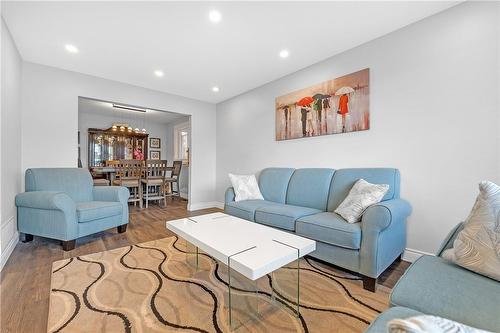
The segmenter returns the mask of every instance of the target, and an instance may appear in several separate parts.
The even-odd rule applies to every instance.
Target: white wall
[[[500,130],[498,95],[499,42],[498,21],[498,3],[468,2],[314,65],[217,105],[217,199],[223,202],[224,190],[229,184],[227,173],[254,173],[271,166],[344,168],[349,167],[395,167],[401,169],[401,196],[411,203],[414,210],[408,222],[408,248],[433,253],[452,226],[466,218],[477,194],[477,183],[484,179],[500,182],[500,146],[498,134]],[[276,142],[275,137],[275,97],[368,67],[370,68],[370,91],[371,127],[369,131]]]
[[[32,167],[75,167],[77,163],[78,96],[127,104],[146,106],[154,109],[163,110],[191,115],[192,137],[192,164],[190,178],[190,209],[197,209],[212,204],[214,200],[215,176],[215,152],[216,148],[215,127],[215,105],[191,99],[90,76],[31,63],[24,63],[22,84],[23,92],[22,118],[23,124],[22,147],[22,170]]]
[[[21,152],[20,148],[21,144],[21,90],[22,60],[2,17],[1,22],[1,44],[2,48],[1,53],[1,127],[1,164],[0,180],[1,184],[0,215],[0,253],[1,257],[0,266],[0,270],[3,266],[17,243],[18,239],[16,216],[16,208],[14,202],[15,195],[21,191]]]

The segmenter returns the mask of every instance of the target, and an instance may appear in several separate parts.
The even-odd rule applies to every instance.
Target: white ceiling
[[[120,122],[127,123],[131,121],[137,124],[143,123],[148,124],[154,123],[161,124],[167,124],[187,116],[182,114],[148,109],[146,113],[115,108],[113,107],[111,102],[97,100],[79,97],[78,102],[78,107],[79,113],[88,114],[93,114],[112,118],[116,118],[116,122]]]
[[[211,102],[219,102],[388,33],[450,7],[458,2],[397,2],[346,2],[85,2],[2,2],[2,14],[24,60],[92,75]],[[219,10],[223,20],[216,25],[207,18],[211,9]],[[64,46],[67,42],[73,44],[81,51],[77,55],[66,52]],[[290,58],[284,59],[279,58],[280,49],[290,50]],[[164,77],[158,78],[153,73],[157,68],[164,72]],[[221,92],[213,93],[210,88],[216,84]]]

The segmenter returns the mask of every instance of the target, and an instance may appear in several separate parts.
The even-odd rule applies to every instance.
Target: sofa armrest
[[[411,207],[408,202],[402,199],[394,199],[381,202],[366,209],[361,221],[362,238],[360,252],[360,271],[363,275],[374,278],[378,277],[404,250],[406,246],[406,220],[411,212]]]
[[[446,250],[452,248],[453,246],[454,241],[458,234],[463,228],[463,226],[464,222],[462,222],[458,224],[451,230],[443,241],[437,253],[437,256],[442,256],[442,253]]]
[[[18,194],[15,199],[15,203],[17,207],[23,207],[39,209],[50,210],[57,210],[71,212],[76,212],[76,205],[74,201],[64,192],[52,191],[32,191]]]
[[[225,203],[233,202],[235,199],[235,195],[233,187],[230,187],[226,190],[225,195]]]
[[[362,233],[366,230],[370,232],[380,232],[386,229],[393,223],[398,223],[405,220],[411,213],[411,207],[408,202],[402,199],[392,199],[394,200],[389,200],[378,203],[367,208],[362,217]]]
[[[127,203],[130,195],[128,188],[121,186],[94,186],[93,189],[93,197],[95,201],[105,201],[116,202]]]

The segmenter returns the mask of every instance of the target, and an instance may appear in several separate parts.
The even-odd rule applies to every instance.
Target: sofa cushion
[[[319,168],[306,168],[295,170],[289,182],[286,200],[286,204],[317,209],[322,211],[326,211],[330,185],[334,171],[333,169]]]
[[[462,268],[451,262],[439,257],[429,256],[422,256],[409,267],[393,289],[391,296],[391,305],[409,307],[421,312],[447,318],[477,328],[493,331],[498,331],[500,327],[500,317],[498,313],[498,307],[500,291],[500,283],[494,280]]]
[[[281,203],[285,203],[288,186],[291,177],[294,171],[294,168],[267,168],[262,170],[259,176],[259,187],[262,194],[265,200]]]
[[[99,219],[112,216],[121,215],[123,211],[122,203],[118,202],[94,201],[90,201],[88,202],[81,202],[76,204],[77,216],[78,222],[82,223],[84,222],[88,222]]]
[[[371,324],[364,333],[387,333],[388,331],[387,326],[388,322],[394,319],[406,319],[415,316],[422,315],[422,313],[412,309],[403,307],[393,307],[388,309],[378,316]]]
[[[370,183],[377,184],[389,184],[389,189],[382,199],[382,201],[399,198],[400,177],[398,169],[382,168],[353,168],[351,169],[342,169],[336,170],[331,182],[330,193],[328,200],[328,211],[333,212],[347,196],[352,187],[360,178]]]
[[[244,200],[236,202],[234,201],[225,204],[225,211],[227,214],[242,218],[250,221],[254,221],[255,214],[255,210],[260,207],[278,204],[272,201],[260,200]]]
[[[306,216],[322,212],[320,210],[312,208],[274,203],[276,204],[257,208],[255,212],[255,222],[275,227],[282,229],[294,231],[295,229],[295,221],[300,218]]]
[[[361,223],[347,223],[342,217],[335,213],[324,212],[317,214],[303,217],[297,220],[296,225],[296,233],[305,237],[329,244],[351,249],[359,249],[361,241]]]

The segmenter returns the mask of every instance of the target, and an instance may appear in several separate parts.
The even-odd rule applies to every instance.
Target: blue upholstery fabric
[[[225,204],[225,212],[231,215],[245,219],[251,221],[255,221],[254,216],[255,218],[255,210],[261,207],[272,205],[276,205],[277,203],[269,201],[263,200],[245,200],[237,202],[232,201]]]
[[[295,230],[295,221],[299,218],[309,215],[320,213],[321,211],[317,209],[283,204],[275,204],[257,208],[255,212],[255,222],[271,226],[278,228],[292,231]]]
[[[337,170],[329,169],[307,169],[269,168],[262,171],[259,180],[259,186],[265,200],[234,203],[234,191],[230,187],[225,193],[225,213],[241,218],[297,233],[317,241],[316,249],[311,256],[375,279],[404,251],[406,244],[406,220],[411,211],[410,205],[399,197],[400,176],[397,169],[380,168],[346,169]],[[390,188],[382,202],[370,207],[366,210],[360,223],[347,224],[334,213],[326,214],[325,211],[332,213],[345,198],[355,182],[361,178],[372,183],[389,184]]]
[[[411,207],[404,199],[394,199],[392,200],[384,201],[372,206],[368,207],[363,215],[361,223],[362,238],[360,252],[360,273],[366,276],[377,277],[403,252],[406,247],[406,218],[411,214]]]
[[[73,168],[56,168],[52,169],[27,169],[26,174],[26,192],[18,194],[16,198],[16,204],[18,208],[18,230],[23,233],[63,240],[73,240],[79,237],[128,223],[128,204],[129,190],[124,187],[99,187],[93,188],[91,176],[88,170]]]
[[[392,307],[384,312],[375,319],[367,329],[364,333],[388,333],[387,325],[390,320],[394,319],[406,319],[415,316],[423,315],[423,313],[409,308],[401,307]]]
[[[298,219],[296,223],[296,233],[305,237],[326,243],[332,245],[359,250],[361,241],[361,223],[348,223],[340,216],[335,213],[325,212],[320,214],[311,215]]]
[[[326,211],[330,185],[334,171],[333,169],[308,168],[304,169],[299,169],[295,170],[289,182],[286,199],[286,203],[291,205],[300,206],[318,209],[322,211]]]
[[[76,202],[92,201],[93,199],[92,193],[93,183],[91,176],[87,169],[67,168],[33,168],[31,169],[27,169],[25,175],[25,188],[26,192],[37,191],[60,191],[65,193]]]
[[[121,203],[119,202],[93,201],[85,202],[77,203],[76,207],[77,213],[77,218],[79,223],[87,222],[95,220],[122,214],[123,209]]]
[[[440,257],[428,256],[422,256],[409,267],[393,289],[391,296],[391,305],[408,307],[421,312],[447,318],[474,327],[495,332],[500,331],[500,314],[499,310],[500,298],[500,283],[494,280],[462,268]]]
[[[444,251],[453,247],[453,244],[455,239],[458,234],[463,228],[463,223],[459,223],[449,232],[447,236],[442,243],[437,253],[438,256],[441,256]]]
[[[356,181],[362,178],[371,183],[378,184],[387,184],[390,186],[388,191],[382,201],[399,198],[400,176],[398,169],[380,168],[355,168],[353,169],[344,169],[336,170],[331,183],[330,194],[328,201],[328,211],[333,212],[346,197]]]
[[[225,195],[225,203],[233,202],[235,199],[235,193],[233,187],[230,187],[226,190]]]
[[[268,168],[261,171],[259,178],[259,187],[262,194],[265,200],[281,203],[285,203],[288,186],[291,177],[294,171],[294,168]]]

